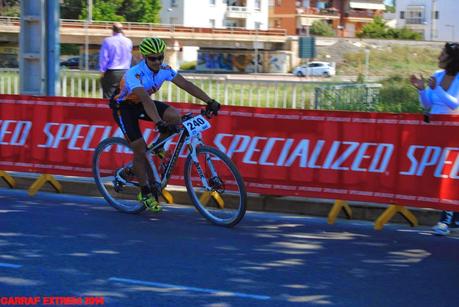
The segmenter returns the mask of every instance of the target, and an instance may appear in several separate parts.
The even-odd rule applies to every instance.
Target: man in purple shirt
[[[113,35],[110,37],[105,38],[102,44],[99,55],[99,61],[100,71],[102,74],[101,79],[101,83],[103,91],[103,98],[111,98],[119,87],[120,81],[124,74],[131,66],[132,52],[132,41],[124,35],[121,23],[115,22],[112,27]]]

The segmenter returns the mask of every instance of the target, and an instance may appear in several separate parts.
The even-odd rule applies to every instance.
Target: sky
[[[386,0],[384,1],[386,5],[393,5],[393,0]]]

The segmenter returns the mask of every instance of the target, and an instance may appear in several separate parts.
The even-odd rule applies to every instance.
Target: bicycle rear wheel
[[[93,173],[96,184],[99,191],[110,205],[118,210],[128,213],[138,213],[144,211],[146,207],[137,201],[137,194],[139,191],[138,185],[135,178],[132,178],[126,183],[121,182],[116,175],[124,168],[128,167],[132,167],[133,156],[133,152],[126,140],[118,137],[112,137],[106,139],[99,144],[95,150],[93,157]]]
[[[216,225],[231,227],[239,223],[245,214],[246,210],[247,196],[245,185],[243,179],[234,163],[222,152],[215,148],[207,146],[199,146],[197,149],[197,157],[199,162],[195,163],[189,154],[185,163],[185,170],[184,177],[187,190],[190,197],[193,203],[201,214],[208,220]],[[206,188],[204,183],[199,175],[201,172],[204,176],[209,189]]]

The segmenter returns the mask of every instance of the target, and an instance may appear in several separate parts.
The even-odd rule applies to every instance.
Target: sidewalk
[[[294,197],[284,197],[266,196],[249,193],[248,210],[257,211],[285,213],[323,217],[327,217],[329,212],[335,200],[325,199]],[[80,195],[101,197],[92,179],[86,178],[56,176],[56,178],[63,188],[63,193]],[[382,204],[355,202],[348,202],[352,210],[352,219],[374,221],[383,213],[387,206]],[[417,218],[419,225],[430,226],[435,225],[440,216],[440,211],[428,208],[418,208],[408,207],[413,214]],[[192,204],[184,187],[170,186],[167,190],[173,195],[175,203],[190,205]],[[16,189],[22,189],[27,190],[38,177],[38,175],[32,175],[25,177],[20,177],[16,174],[12,174],[16,182]],[[388,223],[408,224],[400,214],[396,214]],[[56,192],[50,184],[46,183],[38,192]],[[340,219],[346,219],[345,213],[341,211],[335,223],[339,223]],[[7,187],[6,183],[1,179],[0,187]]]

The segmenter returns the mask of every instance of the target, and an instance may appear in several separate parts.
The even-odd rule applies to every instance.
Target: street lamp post
[[[432,9],[431,16],[431,39],[429,40],[434,40],[435,37],[436,39],[436,20],[435,22],[436,13],[435,15],[436,9],[436,0],[432,0],[431,5],[431,11]]]
[[[368,82],[369,67],[370,53],[370,49],[366,48],[365,49],[365,67],[364,74],[365,82]]]
[[[88,27],[92,20],[92,0],[88,0],[87,14],[87,18],[85,22],[85,70],[88,71],[89,69],[89,44]]]

